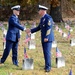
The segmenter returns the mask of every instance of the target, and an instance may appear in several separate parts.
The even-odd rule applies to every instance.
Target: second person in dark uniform
[[[14,65],[18,66],[18,57],[17,59],[18,55],[18,44],[20,37],[20,31],[18,30],[20,30],[24,31],[25,29],[19,22],[18,16],[20,12],[20,5],[15,5],[17,6],[13,6],[11,9],[13,10],[13,14],[9,19],[8,26],[9,24],[7,33],[6,38],[6,47],[3,53],[3,55],[1,59],[0,60],[0,64],[4,63],[7,58],[9,54],[11,49],[12,49],[12,61]]]

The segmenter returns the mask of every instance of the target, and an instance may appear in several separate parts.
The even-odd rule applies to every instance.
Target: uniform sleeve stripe
[[[51,30],[50,28],[49,30],[47,30],[46,36],[50,34]]]

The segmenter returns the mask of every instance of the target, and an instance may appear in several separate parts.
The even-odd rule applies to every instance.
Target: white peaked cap
[[[13,9],[17,10],[20,10],[20,5],[15,5],[17,6],[14,6],[10,9],[15,10]]]
[[[39,9],[48,10],[48,8],[44,6],[40,5],[39,4]]]

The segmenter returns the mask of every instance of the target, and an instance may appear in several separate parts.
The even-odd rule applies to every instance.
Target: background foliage
[[[37,8],[39,3],[40,4],[47,6],[49,9],[48,13],[50,13],[51,9],[50,11],[50,7],[51,3],[53,7],[59,6],[60,5],[60,1],[59,3],[60,0],[44,0],[46,1],[40,0],[0,0],[0,19],[1,21],[6,20],[8,20],[9,16],[12,14],[11,7],[17,4],[20,4],[21,6],[21,12],[20,19],[23,20],[31,20],[36,18],[37,19],[38,19],[37,15],[38,16],[37,10],[38,12]],[[62,13],[63,17],[67,16],[70,17],[74,17],[75,13],[75,0],[61,0],[61,3]]]

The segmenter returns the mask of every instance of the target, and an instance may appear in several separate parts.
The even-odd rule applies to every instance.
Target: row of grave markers
[[[56,64],[57,68],[59,68],[65,66],[65,60],[61,53],[57,47],[57,44],[55,40],[52,44],[52,48],[56,48]],[[31,58],[25,57],[23,60],[23,69],[28,70],[29,69],[33,69],[34,67],[33,63],[33,59]],[[31,49],[35,49],[36,48],[35,43],[35,34],[37,33],[33,33],[33,35],[32,33],[28,42],[28,48]],[[5,40],[7,31],[4,27],[2,30],[3,30],[3,47],[5,50],[6,38]],[[58,28],[58,31],[61,32],[62,32],[61,29]],[[28,39],[29,38],[27,34],[26,39]],[[25,54],[25,47],[24,49],[24,56]],[[70,69],[70,73],[72,72]],[[66,25],[65,29],[67,27]],[[21,35],[23,34],[21,33],[20,33]],[[57,26],[56,29],[57,31]],[[68,26],[68,28],[69,28],[69,27]],[[71,31],[72,31],[72,30],[71,29]],[[71,75],[72,74],[70,74],[70,75]]]
[[[75,39],[73,38],[71,38],[71,33],[73,30],[71,26],[70,28],[70,26],[66,24],[65,27],[67,30],[69,28],[68,34],[66,34],[66,33],[62,31],[62,29],[58,27],[58,25],[55,26],[55,30],[59,32],[62,36],[62,37],[66,37],[67,40],[70,39],[70,46],[75,46]]]
[[[35,49],[36,48],[35,43],[35,34],[37,33],[33,33],[32,35],[31,33],[30,39],[31,39],[28,43],[28,48],[31,49]],[[62,28],[61,30],[56,24],[55,29],[59,31],[57,32],[61,32],[59,33],[62,34],[63,38],[64,37],[70,38],[71,35],[69,30],[68,34],[62,32]],[[5,45],[6,39],[5,41],[7,30],[6,29],[2,27],[3,33],[3,47],[5,50]],[[70,41],[70,45],[73,46],[75,46],[75,39],[73,37]],[[58,45],[56,43],[58,42],[55,41],[52,43],[56,45],[52,45],[52,47],[56,47]],[[69,29],[70,27],[72,32],[73,30],[70,26],[68,26]],[[27,40],[29,38],[27,34],[26,37]],[[36,24],[35,26],[33,23],[32,28],[36,26]],[[22,32],[20,30],[20,35],[22,35]],[[67,25],[65,26],[67,29]]]
[[[65,59],[62,55],[62,54],[57,47],[57,42],[55,40],[52,45],[53,48],[56,48],[56,62],[57,68],[64,67],[65,65]],[[65,27],[68,31],[69,30],[68,36],[65,32],[64,35],[62,29],[58,27],[58,25],[55,26],[56,31],[57,31],[64,37],[70,38],[71,34],[70,36],[70,32],[74,31],[73,30],[70,26],[65,23]],[[72,38],[70,41],[70,45],[73,46],[75,46],[75,39]],[[71,67],[69,74],[70,75],[74,75],[72,73],[72,69]]]

